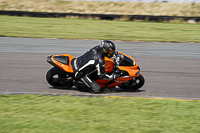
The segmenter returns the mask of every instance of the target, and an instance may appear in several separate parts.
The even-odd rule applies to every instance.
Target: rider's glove
[[[115,60],[118,65],[119,65],[120,62],[124,59],[124,55],[120,54],[121,53],[116,52],[116,59]]]

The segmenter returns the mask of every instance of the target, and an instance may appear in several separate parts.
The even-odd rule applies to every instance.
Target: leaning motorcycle
[[[119,53],[124,56],[124,58],[120,63],[116,63],[114,59],[110,59],[106,57],[104,58],[105,62],[105,72],[108,74],[115,74],[117,78],[113,80],[104,79],[100,79],[97,74],[97,71],[96,71],[87,76],[91,79],[92,79],[98,83],[102,89],[107,88],[114,88],[117,86],[122,89],[126,91],[128,90],[130,91],[134,91],[139,89],[143,86],[145,82],[144,78],[140,72],[140,68],[138,64],[134,58],[124,53],[120,52]],[[74,86],[81,90],[87,90],[85,84],[80,81],[77,81],[74,76],[75,74],[72,68],[71,64],[71,60],[75,58],[71,55],[69,54],[63,54],[59,55],[52,55],[47,57],[47,62],[54,66],[54,67],[49,70],[46,75],[46,79],[49,84],[55,88],[69,89]]]

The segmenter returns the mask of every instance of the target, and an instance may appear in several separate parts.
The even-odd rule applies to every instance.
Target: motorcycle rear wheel
[[[145,81],[144,77],[141,75],[139,77],[135,77],[135,78],[127,82],[117,86],[124,90],[135,91],[139,89],[144,85]]]
[[[73,80],[71,79],[70,74],[67,73],[55,67],[52,68],[47,72],[46,77],[47,82],[53,87],[56,88],[63,89],[67,89],[71,88],[74,84],[73,85]]]

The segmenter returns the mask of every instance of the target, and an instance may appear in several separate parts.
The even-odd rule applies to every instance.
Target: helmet
[[[104,40],[100,42],[100,47],[102,51],[102,52],[106,57],[110,58],[114,55],[115,51],[115,45],[112,41],[106,40]]]

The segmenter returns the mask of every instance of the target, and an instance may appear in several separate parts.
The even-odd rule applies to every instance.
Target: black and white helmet
[[[100,47],[102,51],[102,52],[105,56],[109,58],[113,57],[113,56],[115,52],[115,45],[112,41],[106,40],[104,40],[100,42]]]

